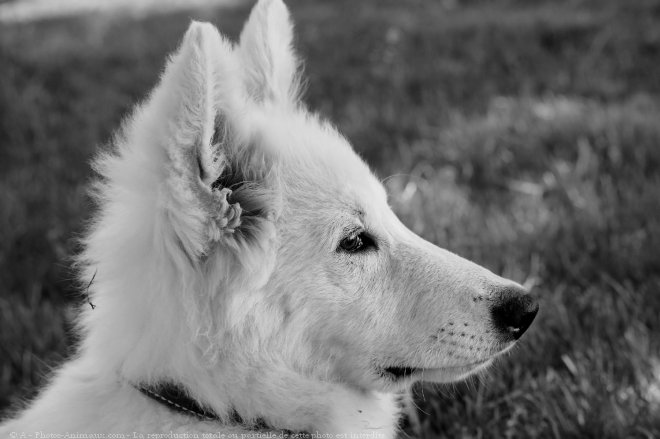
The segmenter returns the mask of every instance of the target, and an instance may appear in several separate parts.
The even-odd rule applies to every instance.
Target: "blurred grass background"
[[[541,313],[519,348],[484,377],[453,386],[416,388],[424,437],[591,437],[595,438],[660,437],[660,2],[648,0],[445,0],[289,0],[296,24],[299,51],[306,61],[309,105],[334,121],[387,184],[394,208],[414,231],[501,274],[534,287],[541,300]],[[183,11],[142,17],[93,15],[15,24],[0,23],[0,410],[34,394],[52,368],[72,352],[71,318],[73,307],[81,301],[67,259],[77,251],[75,243],[92,211],[84,190],[92,175],[88,163],[98,145],[108,142],[123,116],[156,82],[167,54],[175,48],[191,18],[209,20],[235,38],[249,10],[249,6]]]

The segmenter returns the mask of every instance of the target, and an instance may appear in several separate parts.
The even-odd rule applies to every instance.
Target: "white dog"
[[[193,23],[154,91],[126,122],[115,141],[116,149],[99,157],[95,166],[101,177],[93,191],[100,205],[80,260],[82,282],[95,278],[89,290],[92,307],[85,306],[79,324],[82,339],[77,355],[64,365],[30,407],[0,427],[0,434],[77,433],[141,437],[154,433],[197,433],[232,434],[285,431],[388,438],[397,435],[398,408],[395,395],[416,381],[447,382],[461,379],[489,365],[495,357],[510,348],[534,320],[538,307],[520,286],[415,236],[392,213],[383,187],[335,128],[307,111],[298,99],[298,62],[292,50],[292,27],[286,7],[278,0],[261,0],[254,9],[236,45],[225,40],[211,24]]]

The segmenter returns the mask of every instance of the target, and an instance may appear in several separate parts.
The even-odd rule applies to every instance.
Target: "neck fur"
[[[229,420],[234,409],[247,424],[261,419],[273,428],[297,431],[339,433],[372,433],[382,437],[394,437],[399,412],[394,395],[356,389],[343,384],[323,381],[306,377],[284,364],[274,361],[266,367],[256,365],[244,356],[232,354],[229,348],[217,358],[209,359],[203,343],[194,343],[211,334],[199,334],[191,329],[191,319],[201,305],[186,302],[192,292],[185,289],[202,287],[189,281],[200,273],[181,274],[173,263],[164,258],[153,257],[153,252],[145,250],[154,245],[148,234],[133,227],[135,234],[124,242],[113,240],[114,248],[102,241],[103,250],[113,255],[98,254],[87,274],[96,274],[90,299],[96,307],[85,309],[82,322],[86,336],[82,345],[82,356],[99,360],[96,369],[99,373],[117,374],[127,381],[156,383],[160,380],[171,380],[184,387],[201,403],[207,405],[222,418]],[[92,244],[107,237],[93,234],[90,240]],[[122,324],[121,337],[117,336],[117,324]],[[118,254],[131,255],[136,259],[115,256]],[[93,255],[95,247],[91,245],[87,251]]]

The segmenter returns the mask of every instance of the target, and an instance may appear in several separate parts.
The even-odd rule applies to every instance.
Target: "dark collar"
[[[184,387],[173,383],[164,382],[153,385],[141,384],[132,384],[133,387],[151,399],[165,406],[174,411],[191,416],[193,416],[201,420],[221,422],[222,418],[209,408],[201,405],[191,397]],[[232,410],[225,419],[229,422],[235,425],[242,425],[252,429],[261,430],[272,430],[264,420],[260,418],[250,424],[246,423],[236,410]],[[288,430],[281,430],[286,433],[293,433]]]
[[[196,417],[201,420],[210,421],[219,421],[220,417],[210,409],[203,406],[189,396],[187,391],[181,386],[171,383],[160,383],[156,385],[138,384],[133,384],[134,387],[146,396],[159,403],[177,412]]]

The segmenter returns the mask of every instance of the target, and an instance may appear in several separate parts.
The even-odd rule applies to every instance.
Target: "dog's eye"
[[[341,240],[339,247],[340,250],[350,253],[355,253],[366,249],[370,247],[374,247],[375,245],[372,239],[363,232],[361,233],[353,234]]]

